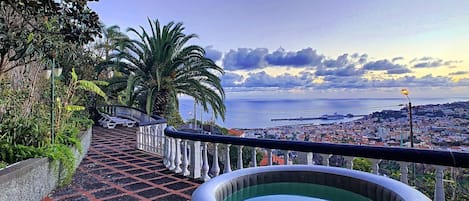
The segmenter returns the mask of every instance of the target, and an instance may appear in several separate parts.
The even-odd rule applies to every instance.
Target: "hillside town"
[[[295,140],[331,143],[341,143],[376,146],[397,146],[410,147],[410,130],[409,113],[407,107],[404,107],[400,110],[384,110],[380,112],[375,112],[360,119],[343,123],[336,123],[317,125],[309,124],[285,126],[261,129],[248,129],[230,130],[229,134],[237,136],[252,138],[261,138]],[[455,102],[455,103],[414,106],[412,108],[412,117],[414,141],[414,147],[425,149],[443,149],[455,151],[469,152],[469,102]]]

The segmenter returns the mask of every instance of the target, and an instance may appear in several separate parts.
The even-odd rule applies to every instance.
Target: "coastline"
[[[379,99],[365,98],[357,98],[353,99],[302,99],[296,100],[292,99],[284,100],[272,100],[242,99],[229,99],[225,100],[226,108],[225,122],[218,118],[215,122],[222,127],[231,128],[249,129],[262,128],[269,128],[281,126],[288,126],[302,124],[325,124],[334,122],[321,120],[301,121],[271,121],[271,119],[282,118],[309,117],[319,117],[325,114],[345,114],[368,115],[378,111],[387,110],[399,110],[403,107],[402,104],[407,104],[407,99],[399,98],[385,98]],[[462,101],[469,101],[469,97],[465,98],[416,98],[412,100],[414,106],[433,104],[441,104]],[[185,99],[180,101],[180,114],[186,121],[194,118],[194,105],[192,100]],[[212,115],[204,112],[199,105],[195,111],[197,120],[208,121],[212,121]]]

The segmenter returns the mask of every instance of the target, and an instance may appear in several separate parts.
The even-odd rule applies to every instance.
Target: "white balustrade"
[[[180,168],[181,162],[181,149],[180,147],[181,143],[181,139],[176,139],[175,142],[176,146],[175,163],[175,167],[174,172],[177,173],[181,173],[182,171],[181,166]]]
[[[207,142],[203,142],[203,155],[202,172],[202,178],[201,176],[202,181],[207,181],[211,179],[209,175],[208,174],[209,170],[208,157],[207,152],[208,152],[207,148],[208,150]]]
[[[228,144],[226,145],[226,149],[225,162],[224,169],[223,173],[228,173],[232,171],[231,169],[230,158],[230,146],[232,145]]]
[[[218,176],[221,172],[220,163],[224,162],[224,166],[223,173],[228,173],[232,171],[231,166],[230,150],[231,144],[222,144],[220,149],[220,143],[213,143],[213,161],[211,167],[208,161],[208,142],[193,141],[162,136],[155,135],[156,131],[162,127],[155,126],[153,127],[143,127],[139,128],[139,134],[137,138],[139,148],[149,150],[156,152],[163,152],[163,162],[167,168],[177,173],[196,179],[200,178],[203,181],[207,181],[214,177]],[[444,182],[443,180],[445,167],[441,166],[434,166],[435,170],[435,179],[434,200],[441,201],[445,200],[444,187]],[[409,162],[398,162],[400,166],[400,181],[408,185]],[[243,145],[237,145],[237,169],[243,169]],[[369,158],[372,164],[372,173],[379,174],[379,165],[382,159],[375,159]],[[251,154],[251,167],[258,167],[257,158],[257,147],[253,147]],[[355,157],[351,156],[343,156],[344,160],[345,168],[349,169],[353,169],[353,161]],[[330,166],[332,154],[320,154],[322,159],[321,164],[326,166]],[[311,165],[315,165],[313,152],[305,152],[306,160],[302,162]],[[292,164],[291,155],[289,150],[284,150],[284,165]],[[265,149],[267,153],[267,157],[268,165],[273,165],[273,153],[272,149]],[[225,151],[224,157],[219,155],[221,150]]]
[[[241,145],[239,146],[238,147],[238,161],[237,159],[238,167],[236,168],[240,169],[243,169],[243,157],[242,152],[243,146]]]
[[[330,158],[329,154],[320,154],[321,158],[321,165],[325,166],[329,166],[329,156]]]
[[[252,167],[257,167],[257,154],[256,147],[253,147],[252,152],[252,162],[251,160],[252,164]]]
[[[353,161],[354,157],[348,156],[344,156],[345,164],[346,168],[349,169],[353,169]]]
[[[170,159],[169,163],[170,165],[168,169],[171,170],[175,170],[176,166],[175,164],[176,152],[176,143],[174,138],[170,138],[169,143],[170,141]]]
[[[306,155],[306,164],[309,165],[313,165],[314,163],[313,157],[313,153],[311,152],[307,152]]]
[[[444,201],[445,199],[445,191],[443,182],[444,176],[444,170],[447,168],[443,166],[438,166],[436,165],[434,166],[435,170],[435,182],[434,197],[434,201]]]
[[[284,165],[288,165],[289,163],[289,157],[290,151],[286,150],[288,151],[284,151]]]
[[[190,173],[188,169],[189,164],[188,157],[188,140],[183,140],[183,150],[182,154],[183,152],[182,169],[182,175],[184,176],[188,176]]]
[[[210,172],[212,176],[218,176],[220,171],[219,163],[218,158],[218,143],[215,143],[214,146],[214,152],[213,156],[212,167]]]
[[[400,181],[403,183],[408,184],[408,163],[406,162],[401,162],[403,161],[399,162],[400,168],[400,173],[401,173],[400,177]]]
[[[190,158],[190,165],[189,169],[190,175],[191,178],[196,179],[201,177],[201,142],[199,141],[192,141],[191,145]]]
[[[370,159],[372,158],[368,159],[371,161],[372,165],[372,172],[375,174],[379,175],[379,163],[383,160],[381,159]]]
[[[165,141],[164,130],[166,127],[166,123],[162,123],[160,124],[155,124],[143,126],[139,126],[139,127],[136,134],[137,136],[137,149],[139,149],[147,152],[154,153],[160,155],[165,155],[167,154],[165,148],[167,148],[166,145]],[[167,157],[165,160],[164,158],[164,162],[165,166],[169,161]]]
[[[272,153],[272,149],[267,149],[268,155],[267,153],[268,159],[268,165],[271,166],[273,165]]]

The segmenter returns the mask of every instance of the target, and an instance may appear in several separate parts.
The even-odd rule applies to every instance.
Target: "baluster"
[[[180,147],[181,143],[181,139],[176,139],[176,151],[175,158],[176,156],[175,163],[175,173],[181,173],[182,171],[181,166],[180,168],[181,162],[181,149]]]
[[[320,154],[321,158],[321,165],[325,166],[329,166],[329,156],[330,158],[329,154]]]
[[[165,136],[164,139],[165,143],[164,144],[164,153],[163,164],[166,166],[164,167],[169,167],[169,146],[168,137]]]
[[[149,141],[149,135],[148,126],[145,126],[145,133],[143,142],[143,146],[144,144],[143,149],[146,151],[148,151]]]
[[[284,150],[284,165],[288,165],[289,163],[289,155],[290,151],[286,150],[285,152]]]
[[[144,129],[141,125],[139,128],[139,132],[137,134],[137,145],[138,149],[142,150],[141,137],[144,131]]]
[[[444,170],[447,168],[443,166],[437,166],[435,165],[434,167],[436,172],[435,173],[435,184],[434,197],[434,201],[444,201],[445,199],[444,182],[443,184],[444,174]]]
[[[156,130],[155,125],[151,125],[149,128],[149,129],[151,136],[151,152],[153,153],[157,153],[157,148],[156,150],[157,145],[157,141]]]
[[[161,137],[159,133],[160,127],[161,129],[161,124],[157,124],[159,125],[155,125],[154,129],[156,140],[156,152],[159,154],[163,153],[162,152],[162,148]]]
[[[174,171],[176,167],[175,165],[176,151],[175,140],[174,138],[170,138],[170,167],[168,169],[173,171],[173,169]]]
[[[201,176],[201,142],[199,141],[194,141],[191,143],[190,160],[190,177],[194,179],[200,178]]]
[[[257,167],[257,154],[256,147],[253,147],[252,152],[252,167]]]
[[[240,145],[238,147],[238,159],[237,161],[238,165],[238,169],[243,169],[243,158],[242,151],[243,147],[244,146]]]
[[[224,173],[228,173],[232,171],[231,169],[230,160],[230,146],[232,145],[228,144],[226,146],[226,150],[225,165],[223,174]]]
[[[354,157],[348,156],[344,156],[345,164],[346,168],[349,169],[353,169],[353,161]]]
[[[160,148],[162,148],[161,137],[159,134],[159,129],[160,131],[161,124],[160,124],[153,126],[153,132],[155,133],[156,145],[156,153],[161,154],[161,152],[164,151]]]
[[[271,166],[273,165],[272,153],[272,149],[271,149],[266,150],[268,151],[268,165]]]
[[[372,173],[379,175],[379,163],[383,160],[381,159],[369,159],[372,163],[372,171],[373,171]]]
[[[212,167],[210,172],[212,175],[212,177],[218,176],[220,171],[219,165],[218,162],[219,162],[218,159],[218,143],[215,143],[214,145],[214,149],[213,160]]]
[[[313,154],[312,152],[308,152],[307,154],[306,152],[306,164],[309,165],[313,165],[314,163],[313,158]]]
[[[162,150],[160,150],[162,153],[164,148],[165,144],[164,138],[165,140],[164,130],[166,126],[166,124],[161,124],[163,125],[158,126],[158,134],[160,138],[160,149]]]
[[[401,173],[400,177],[400,181],[403,183],[408,184],[408,163],[406,162],[401,162],[403,161],[399,162],[400,166],[400,173]]]
[[[187,148],[188,140],[184,140],[183,143],[183,153],[182,170],[182,175],[184,176],[188,176],[190,174],[188,168],[189,163],[188,162],[188,153]]]
[[[331,160],[330,160],[333,156],[333,154],[329,154],[327,158],[327,166],[331,166]]]
[[[207,152],[207,142],[203,142],[203,156],[202,173],[202,178],[200,178],[204,181],[207,181],[211,179],[209,175],[208,176],[209,168]]]

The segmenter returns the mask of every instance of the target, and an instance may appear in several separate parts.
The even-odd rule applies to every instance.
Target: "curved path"
[[[52,192],[43,201],[57,200],[66,201],[80,201],[95,200],[118,201],[150,200],[169,201],[183,201],[190,200],[192,192],[203,182],[186,178],[173,173],[165,168],[163,164],[160,156],[150,154],[136,149],[136,128],[126,128],[118,127],[114,129],[108,129],[95,126],[93,129],[92,143],[87,156],[83,160],[74,176],[72,183],[62,188],[56,189]]]

